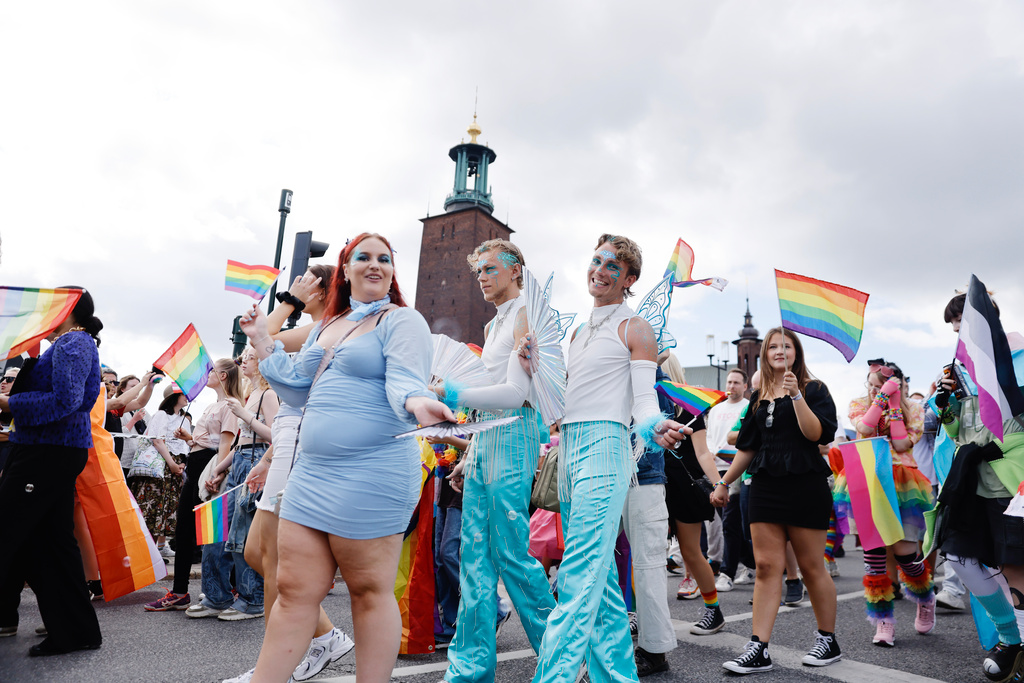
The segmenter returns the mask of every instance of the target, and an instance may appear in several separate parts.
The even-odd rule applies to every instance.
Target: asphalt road
[[[182,612],[146,613],[141,606],[161,596],[169,584],[161,583],[109,603],[95,603],[105,642],[100,650],[47,658],[27,658],[28,647],[39,641],[33,630],[41,623],[33,594],[27,590],[23,596],[20,631],[16,637],[0,638],[0,682],[217,682],[245,671],[254,664],[263,635],[263,620],[236,622],[186,618]],[[839,561],[842,575],[836,582],[840,598],[837,636],[844,655],[843,661],[825,668],[802,667],[800,659],[813,643],[814,621],[809,604],[780,610],[769,649],[776,669],[753,677],[757,682],[788,681],[827,681],[905,683],[928,681],[985,681],[980,668],[984,653],[976,637],[970,613],[939,610],[935,632],[921,637],[913,629],[914,605],[905,600],[895,603],[898,621],[895,649],[872,646],[873,629],[865,620],[861,585],[862,569],[860,552],[852,551]],[[739,586],[719,597],[728,622],[723,632],[710,636],[691,636],[687,629],[699,616],[700,600],[681,601],[674,598],[678,577],[669,576],[668,599],[679,637],[679,647],[669,654],[670,672],[645,677],[644,682],[729,680],[737,678],[721,669],[721,662],[738,654],[749,637],[752,585]],[[516,617],[511,618],[497,642],[500,659],[495,683],[525,683],[532,679],[536,661]],[[400,657],[392,680],[408,683],[436,683],[442,678],[446,659],[443,651],[438,654]],[[352,634],[348,593],[341,581],[323,604],[334,623]],[[351,653],[313,680],[341,683],[355,682],[354,657]],[[192,595],[200,593],[199,579],[192,580]]]

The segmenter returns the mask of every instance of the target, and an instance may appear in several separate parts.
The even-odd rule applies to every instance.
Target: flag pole
[[[233,491],[244,486],[245,486],[245,482],[243,482],[211,498],[205,502],[198,505],[193,508],[193,511],[195,511],[199,508],[204,506],[219,498],[224,496]]]
[[[185,413],[187,413],[191,405],[191,399],[182,413],[182,420],[180,424],[179,423],[179,428],[180,430],[183,426],[186,417]]]

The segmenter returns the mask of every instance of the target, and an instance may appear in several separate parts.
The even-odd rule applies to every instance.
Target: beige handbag
[[[560,511],[558,492],[558,446],[552,446],[548,451],[534,482],[531,497],[531,503],[537,508],[556,513]]]

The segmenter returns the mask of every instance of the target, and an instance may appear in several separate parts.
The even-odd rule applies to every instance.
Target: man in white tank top
[[[578,328],[569,347],[566,412],[561,431],[559,470],[559,496],[566,548],[559,574],[559,602],[549,619],[541,646],[534,683],[574,683],[584,663],[588,664],[593,681],[637,681],[637,675],[626,612],[613,559],[613,551],[629,483],[635,471],[629,424],[640,450],[654,443],[672,449],[691,431],[660,413],[654,389],[658,343],[650,323],[634,315],[624,300],[639,277],[642,261],[639,246],[622,236],[601,235],[587,271],[588,290],[595,302],[587,323]]]
[[[518,247],[504,240],[485,241],[468,258],[471,269],[475,272],[485,299],[496,306],[496,316],[486,327],[482,358],[495,383],[491,387],[468,389],[444,383],[445,403],[486,411],[487,416],[521,416],[517,422],[476,436],[465,460],[456,467],[453,478],[466,471],[462,511],[460,580],[461,590],[455,636],[448,649],[449,666],[444,680],[455,683],[494,681],[496,662],[496,592],[499,573],[532,646],[537,650],[554,602],[543,567],[528,553],[530,496],[540,448],[540,421],[537,411],[526,404],[531,380],[518,361],[519,340],[527,334],[526,309],[521,294],[524,259]]]

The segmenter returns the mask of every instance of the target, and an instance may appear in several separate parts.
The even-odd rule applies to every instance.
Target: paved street
[[[161,584],[109,603],[95,603],[105,638],[102,650],[42,659],[29,659],[25,652],[38,640],[33,631],[40,622],[34,596],[27,590],[23,597],[20,632],[16,637],[0,639],[0,682],[92,682],[151,681],[211,683],[239,674],[254,665],[262,635],[262,621],[220,622],[215,619],[189,620],[181,613],[145,613],[141,605],[162,595],[168,584]],[[938,610],[937,628],[930,636],[919,636],[913,629],[914,606],[907,601],[897,602],[897,647],[888,650],[869,643],[873,630],[863,617],[861,553],[852,551],[838,561],[843,575],[836,581],[840,597],[838,637],[845,656],[841,662],[818,670],[800,665],[800,659],[813,642],[814,619],[808,604],[781,610],[769,649],[776,669],[754,677],[757,682],[788,681],[826,681],[907,683],[931,680],[984,682],[980,664],[983,653],[977,640],[970,614]],[[644,682],[731,680],[737,678],[721,669],[720,663],[738,653],[750,635],[750,584],[720,596],[729,623],[721,633],[711,636],[690,636],[687,628],[698,616],[700,600],[681,601],[674,599],[678,578],[669,576],[669,603],[681,644],[669,656],[671,671],[645,678]],[[533,676],[535,661],[519,622],[513,617],[500,635],[497,683],[525,683]],[[444,673],[444,653],[400,658],[392,680],[406,683],[437,683]],[[351,634],[348,594],[341,582],[323,604],[334,622]],[[313,680],[335,683],[354,682],[354,657],[350,654]],[[192,580],[192,595],[199,594],[199,580]]]

